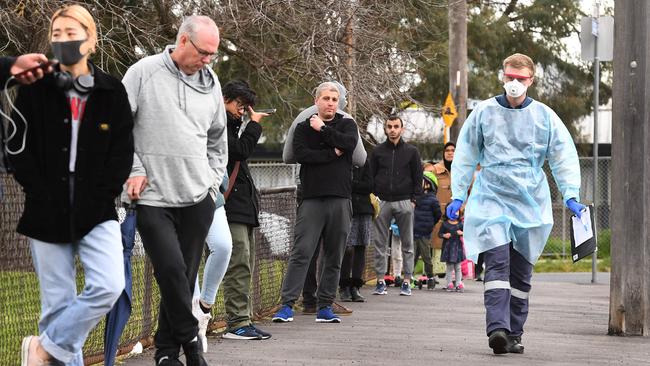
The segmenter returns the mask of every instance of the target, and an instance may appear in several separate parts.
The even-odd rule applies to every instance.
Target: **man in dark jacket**
[[[222,338],[241,340],[265,339],[270,338],[270,334],[253,326],[251,316],[252,312],[250,292],[252,275],[254,270],[255,254],[254,228],[259,226],[259,196],[246,161],[253,152],[262,133],[260,121],[267,113],[256,113],[252,108],[256,100],[256,94],[245,81],[235,80],[226,84],[222,89],[227,117],[228,145],[228,162],[227,169],[231,186],[227,193],[225,208],[232,239],[232,255],[223,282],[224,298],[228,329]],[[249,112],[250,121],[245,127],[243,133],[239,134],[242,123],[242,117],[245,111]]]
[[[348,235],[352,216],[351,197],[351,185],[352,153],[357,143],[358,135],[356,123],[336,112],[340,92],[334,83],[326,82],[317,87],[315,99],[318,113],[297,125],[294,136],[294,151],[297,162],[301,164],[300,177],[303,190],[303,199],[298,209],[295,230],[295,241],[282,287],[281,297],[282,307],[273,317],[274,322],[288,322],[293,320],[293,306],[299,295],[304,283],[310,261],[322,236],[323,248],[322,267],[317,296],[318,305],[317,322],[341,322],[332,310],[332,304],[335,297],[346,239]]]
[[[403,130],[403,121],[397,116],[390,116],[385,124],[386,141],[376,146],[370,158],[370,164],[371,178],[373,182],[373,192],[381,199],[380,214],[375,220],[375,268],[377,279],[377,284],[373,295],[386,295],[386,285],[383,278],[387,268],[387,257],[388,231],[391,219],[394,218],[400,232],[404,265],[404,281],[399,295],[411,296],[410,282],[412,275],[414,263],[413,238],[413,213],[416,195],[422,193],[422,169],[420,156],[416,147],[405,142],[401,137]]]

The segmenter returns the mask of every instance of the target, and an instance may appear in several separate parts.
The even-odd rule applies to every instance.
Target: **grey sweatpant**
[[[350,199],[334,197],[304,199],[298,208],[295,229],[295,240],[281,292],[281,303],[292,307],[299,296],[304,284],[310,262],[322,236],[322,254],[317,294],[317,304],[319,309],[331,305],[335,298],[339,280],[341,264],[345,250],[347,238],[351,228],[352,208]]]
[[[387,251],[390,222],[393,216],[399,229],[403,262],[403,270],[405,277],[410,278],[413,272],[414,262],[413,231],[413,225],[414,209],[410,200],[403,200],[394,202],[382,201],[380,204],[380,211],[379,216],[374,220],[375,232],[374,240],[375,250],[375,269],[377,278],[383,278],[387,269]]]

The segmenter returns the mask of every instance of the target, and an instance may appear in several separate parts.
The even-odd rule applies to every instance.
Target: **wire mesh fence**
[[[548,163],[544,167],[548,178],[553,204],[554,226],[542,256],[570,257],[570,212],[566,209],[561,195],[553,178]],[[610,224],[611,190],[611,157],[599,157],[596,181],[597,192],[596,226],[598,233],[599,254],[609,255]],[[579,158],[582,182],[580,191],[582,204],[590,204],[594,202],[594,162],[592,158]]]
[[[14,231],[23,209],[23,195],[20,187],[8,174],[0,173],[0,187],[3,191],[0,202],[0,298],[0,365],[13,365],[19,363],[19,352],[21,336],[38,333],[37,323],[40,312],[39,286],[33,268],[27,239]],[[268,314],[279,302],[280,290],[293,241],[296,207],[296,188],[298,166],[279,163],[256,163],[250,165],[252,175],[261,191],[260,227],[256,231],[256,268],[253,276],[252,297],[254,315],[261,316]],[[128,352],[137,341],[149,346],[156,328],[159,299],[158,287],[153,277],[152,267],[144,252],[140,238],[137,234],[132,258],[133,270],[133,312],[120,341],[120,353]],[[569,213],[565,208],[549,169],[545,166],[551,189],[555,225],[543,255],[566,257],[570,255],[569,236]],[[611,182],[611,159],[601,157],[598,161],[597,190],[598,196],[597,225],[601,238],[608,243]],[[87,364],[102,362],[104,320],[91,333],[84,347]],[[580,158],[582,176],[581,199],[583,203],[593,203],[593,159]],[[213,311],[212,328],[224,325],[225,315],[223,295],[220,289]],[[366,255],[366,279],[374,277],[373,264],[373,247],[369,246]],[[77,276],[78,292],[83,288],[83,270],[77,262]],[[119,207],[118,214],[122,220],[126,212]],[[284,188],[276,188],[280,185],[288,186]]]
[[[570,213],[566,208],[548,165],[543,167],[547,175],[551,192],[553,216],[555,224],[542,256],[556,256],[566,258],[570,253]],[[598,193],[596,216],[599,241],[600,253],[608,254],[610,233],[609,215],[611,200],[611,157],[599,157],[596,181]],[[298,180],[299,165],[268,162],[250,164],[251,173],[259,187],[269,187],[278,182],[297,184]],[[579,158],[582,180],[580,201],[587,204],[594,203],[594,163],[591,157]]]
[[[0,172],[0,186],[4,190],[0,200],[0,312],[0,365],[15,365],[20,363],[20,343],[23,336],[38,333],[38,320],[40,312],[40,300],[38,280],[34,271],[27,238],[16,233],[15,229],[23,209],[23,192],[11,176]],[[255,230],[256,240],[256,268],[253,276],[252,297],[254,314],[260,316],[270,312],[279,301],[280,289],[292,243],[296,209],[295,186],[261,189],[260,227]],[[133,312],[120,340],[120,353],[129,352],[138,341],[148,346],[156,329],[159,300],[159,293],[151,265],[144,251],[140,238],[137,234],[132,258],[133,272]],[[104,319],[89,335],[84,348],[86,364],[100,363],[103,358]],[[213,312],[212,327],[220,326],[225,319],[223,296],[220,290]],[[77,260],[77,291],[82,292],[84,280],[82,267]],[[125,209],[117,208],[121,221],[125,215]]]

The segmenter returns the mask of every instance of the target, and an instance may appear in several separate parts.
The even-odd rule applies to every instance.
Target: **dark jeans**
[[[363,284],[362,278],[365,265],[365,256],[366,246],[360,245],[355,246],[349,246],[346,248],[341,267],[341,273],[339,283],[339,287],[355,287],[360,288]]]
[[[200,202],[192,206],[167,208],[141,205],[137,205],[137,228],[141,236],[144,248],[151,261],[161,297],[157,331],[154,338],[157,359],[163,355],[177,354],[181,345],[187,343],[197,336],[198,322],[192,314],[191,299],[207,233],[212,222],[215,209],[214,201],[209,194]]]
[[[295,229],[295,240],[286,274],[284,278],[281,293],[281,302],[286,305],[293,306],[303,288],[309,266],[322,236],[322,242],[323,254],[319,277],[317,295],[319,308],[331,305],[335,297],[340,273],[341,263],[352,218],[352,209],[350,199],[344,198],[326,197],[328,198],[316,198],[303,200],[298,210]]]

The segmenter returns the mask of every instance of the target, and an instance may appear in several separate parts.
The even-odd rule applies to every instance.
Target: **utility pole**
[[[449,90],[452,94],[454,98],[458,113],[456,120],[450,129],[450,140],[454,142],[457,141],[458,135],[467,115],[467,98],[468,94],[467,81],[467,15],[468,13],[466,0],[448,0],[449,43]]]
[[[599,0],[595,0],[594,3],[592,17],[592,33],[596,40],[594,43],[594,82],[593,105],[594,110],[593,115],[593,132],[594,136],[593,147],[593,192],[594,222],[593,234],[597,246],[598,208],[597,204],[598,198],[598,128],[599,106],[600,61],[598,51],[598,28],[600,5]],[[592,255],[592,283],[597,283],[597,250]]]
[[[345,50],[346,50],[345,57],[346,73],[347,77],[343,82],[347,92],[346,96],[348,113],[354,117],[356,116],[355,82],[354,77],[356,69],[355,40],[356,12],[357,0],[350,0],[348,7],[348,15],[349,17],[345,29],[344,44],[346,45]]]
[[[612,132],[612,169],[611,260],[609,334],[650,336],[650,189],[650,127],[650,107],[647,100],[650,95],[650,63],[648,59],[650,36],[650,2],[643,0],[616,0],[615,5],[614,32],[615,36],[614,49],[613,113]]]

